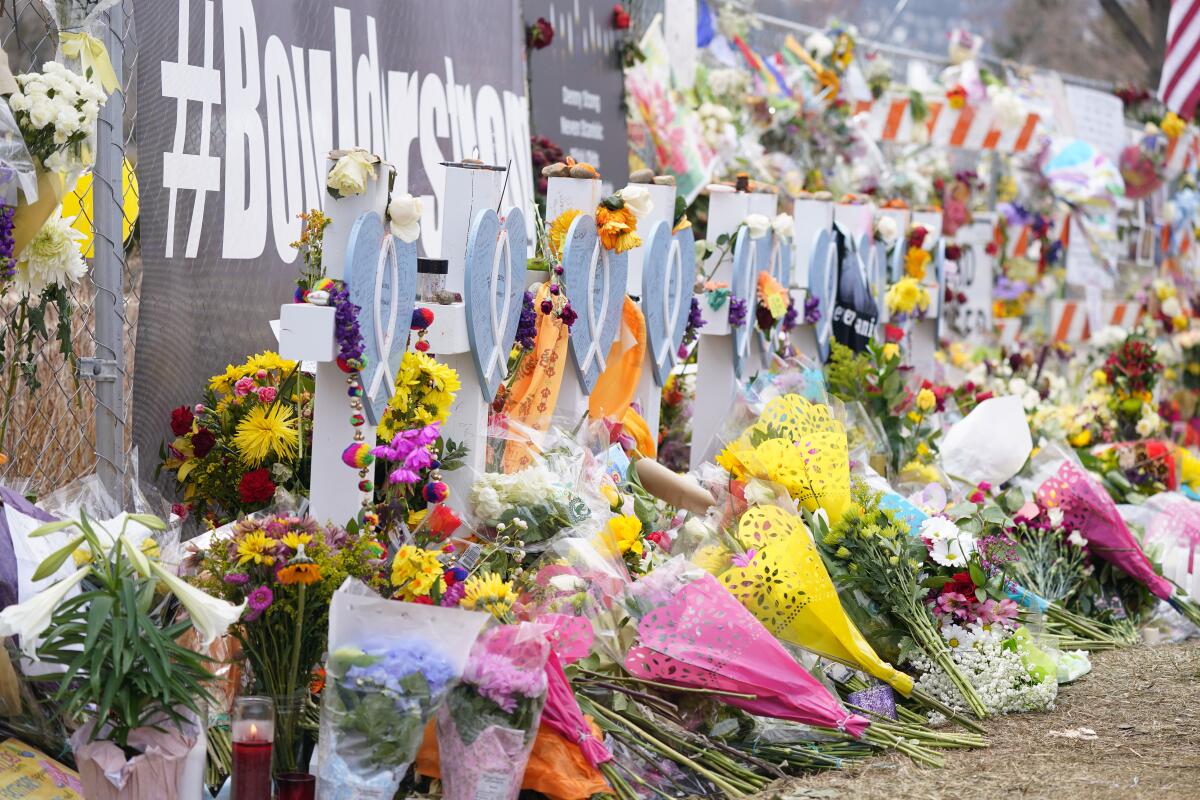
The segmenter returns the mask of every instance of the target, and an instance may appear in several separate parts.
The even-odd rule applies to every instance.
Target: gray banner
[[[138,174],[141,192],[141,244],[144,267],[135,366],[134,429],[144,474],[153,467],[160,442],[167,437],[170,408],[197,401],[208,377],[254,353],[277,346],[268,325],[292,294],[300,212],[324,205],[325,155],[330,149],[359,146],[381,155],[397,168],[396,190],[424,197],[421,252],[436,256],[440,250],[444,169],[437,164],[476,154],[486,162],[513,165],[507,202],[530,209],[532,188],[522,26],[516,3],[454,0],[138,0]]]

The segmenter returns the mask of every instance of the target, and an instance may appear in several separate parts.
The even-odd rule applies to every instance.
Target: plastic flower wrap
[[[780,484],[809,511],[824,509],[833,523],[838,521],[850,503],[848,454],[844,425],[833,417],[828,406],[814,404],[797,394],[777,396],[766,404],[757,422],[750,426],[718,456],[717,461],[737,478],[756,477]]]
[[[1156,573],[1153,566],[1126,525],[1110,495],[1086,472],[1071,460],[1065,459],[1038,486],[1036,491],[1039,504],[1044,507],[1061,509],[1068,527],[1079,531],[1087,541],[1089,551],[1099,557],[1111,562],[1163,600],[1170,600],[1174,589],[1169,582]]]
[[[846,712],[828,690],[799,665],[767,629],[712,576],[677,557],[635,583],[629,590],[629,606],[638,620],[638,640],[625,657],[625,668],[636,677],[667,683],[754,696],[754,700],[730,695],[724,701],[754,714],[786,719],[861,736],[869,724],[866,719]]]
[[[320,718],[318,794],[334,800],[391,800],[420,747],[425,727],[441,703],[463,674],[473,643],[489,617],[472,612],[380,599],[361,583],[347,582],[333,597],[329,620],[328,658]]]
[[[837,591],[802,520],[794,513],[775,506],[758,506],[750,509],[738,520],[736,536],[745,553],[732,558],[732,566],[719,577],[723,585],[778,638],[840,662],[855,665],[906,695],[912,692],[913,680],[881,659],[847,616],[838,598]]]
[[[1163,493],[1149,499],[1143,507],[1154,513],[1146,529],[1146,543],[1159,549],[1165,576],[1187,590],[1190,596],[1200,595],[1200,567],[1197,563],[1196,554],[1197,547],[1200,543],[1200,504],[1181,495],[1173,493]]]
[[[502,625],[486,631],[477,639],[468,659],[461,683],[452,690],[437,715],[437,731],[443,796],[449,800],[472,800],[484,792],[496,800],[514,800],[520,790],[522,779],[545,703],[547,687],[546,663],[550,650],[544,626],[526,623],[518,625]]]

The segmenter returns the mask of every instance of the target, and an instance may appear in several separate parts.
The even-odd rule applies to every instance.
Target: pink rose
[[[248,377],[243,377],[235,383],[233,388],[235,396],[243,397],[249,394],[254,388],[254,380]]]
[[[277,396],[277,391],[274,387],[268,386],[258,387],[256,391],[258,399],[265,404],[273,403]]]

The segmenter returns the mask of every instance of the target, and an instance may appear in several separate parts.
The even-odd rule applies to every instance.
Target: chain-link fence
[[[43,494],[94,470],[114,492],[123,486],[130,445],[129,414],[140,275],[136,230],[137,194],[133,140],[135,107],[131,100],[137,65],[132,0],[121,0],[85,29],[105,44],[121,87],[102,108],[95,142],[96,166],[64,195],[63,216],[76,215],[75,227],[85,235],[88,275],[60,292],[22,293],[14,283],[0,300],[0,475],[1,483],[28,493]],[[0,37],[13,74],[37,70],[60,54],[60,21],[65,27],[102,3],[97,0],[0,0]]]

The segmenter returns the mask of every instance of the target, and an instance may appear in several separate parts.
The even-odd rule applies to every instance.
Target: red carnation
[[[886,341],[892,343],[897,343],[903,340],[904,332],[902,327],[889,324],[885,324],[884,328]]]
[[[552,24],[542,16],[537,21],[528,27],[526,33],[526,44],[528,48],[535,49],[542,49],[550,45],[554,36],[554,30]]]
[[[621,30],[625,30],[629,28],[631,24],[630,14],[626,11],[620,3],[613,6],[613,25],[615,29]]]
[[[194,416],[191,410],[186,406],[181,406],[171,411],[171,420],[170,425],[173,433],[177,436],[182,436],[190,432],[194,421]]]
[[[212,432],[205,428],[201,428],[192,436],[191,440],[195,457],[200,458],[204,458],[216,444],[216,439]]]
[[[266,467],[248,472],[243,475],[239,484],[239,493],[242,503],[247,506],[254,505],[268,501],[273,497],[276,487],[270,478],[269,471]]]
[[[965,571],[954,574],[949,582],[943,586],[941,593],[959,593],[968,597],[973,597],[976,588],[968,572]]]

